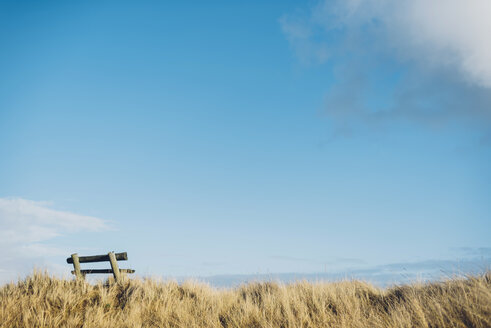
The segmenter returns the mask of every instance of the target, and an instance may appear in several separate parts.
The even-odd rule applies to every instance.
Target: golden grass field
[[[328,283],[315,283],[301,282],[285,285],[274,283],[250,283],[234,289],[215,289],[201,283],[189,282],[181,284],[151,280],[127,279],[120,284],[107,283],[90,284],[83,281],[65,280],[52,277],[45,273],[36,272],[20,282],[5,285],[0,288],[0,327],[179,327],[487,327],[491,327],[491,271],[483,275],[434,283],[397,286],[383,290],[363,282],[355,281]]]

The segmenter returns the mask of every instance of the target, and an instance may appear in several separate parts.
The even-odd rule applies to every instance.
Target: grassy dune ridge
[[[92,285],[83,281],[65,280],[52,277],[45,273],[36,272],[16,283],[7,284],[0,288],[0,327],[214,327],[443,327],[491,327],[491,271],[483,275],[432,283],[397,286],[387,289],[380,289],[364,282],[352,281],[329,283],[318,283],[300,282],[285,285],[271,282],[246,284],[238,288],[219,290],[198,282],[188,282],[181,284],[151,280],[128,279],[118,284],[106,282]]]

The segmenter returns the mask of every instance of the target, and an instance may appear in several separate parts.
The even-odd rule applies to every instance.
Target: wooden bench
[[[120,253],[109,252],[107,255],[83,256],[79,257],[77,253],[73,254],[68,258],[66,260],[68,264],[73,264],[74,270],[70,272],[76,275],[76,277],[84,279],[86,274],[108,274],[112,273],[116,282],[121,281],[121,273],[134,273],[136,270],[128,269],[119,269],[117,261],[124,261],[128,259],[126,252]],[[105,261],[109,261],[111,265],[111,269],[95,269],[81,270],[80,263],[107,262]]]

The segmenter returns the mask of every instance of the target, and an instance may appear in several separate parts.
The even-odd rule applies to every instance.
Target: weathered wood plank
[[[112,274],[114,270],[110,269],[88,269],[86,270],[81,270],[81,272],[83,275],[88,274]],[[120,269],[118,270],[122,273],[135,273],[135,270],[129,269]],[[72,274],[75,274],[75,271],[71,271]]]
[[[71,258],[74,268],[74,272],[78,280],[79,279],[83,279],[84,277],[82,273],[81,272],[79,258],[77,253],[73,253],[75,254],[72,254],[70,260]]]
[[[110,255],[97,255],[93,256],[82,256],[78,257],[79,261],[79,263],[102,262],[106,261],[110,261],[109,256]],[[116,260],[123,261],[128,260],[127,253],[125,252],[121,252],[123,253],[116,253],[115,256]],[[67,263],[71,264],[73,263],[73,259],[71,257],[66,259]]]
[[[114,252],[109,252],[108,254],[111,266],[111,268],[113,272],[114,278],[116,282],[120,282],[121,280],[121,275],[116,258]]]

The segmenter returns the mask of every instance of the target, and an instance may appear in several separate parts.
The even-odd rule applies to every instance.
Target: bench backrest
[[[106,255],[84,256],[79,257],[77,253],[73,254],[68,258],[66,260],[68,264],[73,264],[74,270],[70,272],[76,275],[77,278],[84,278],[86,274],[112,273],[116,282],[121,281],[121,273],[134,273],[136,270],[128,269],[119,269],[117,261],[124,261],[128,259],[126,252],[118,253],[110,252]],[[81,270],[80,263],[104,262],[109,261],[111,265],[111,269],[95,269]]]

